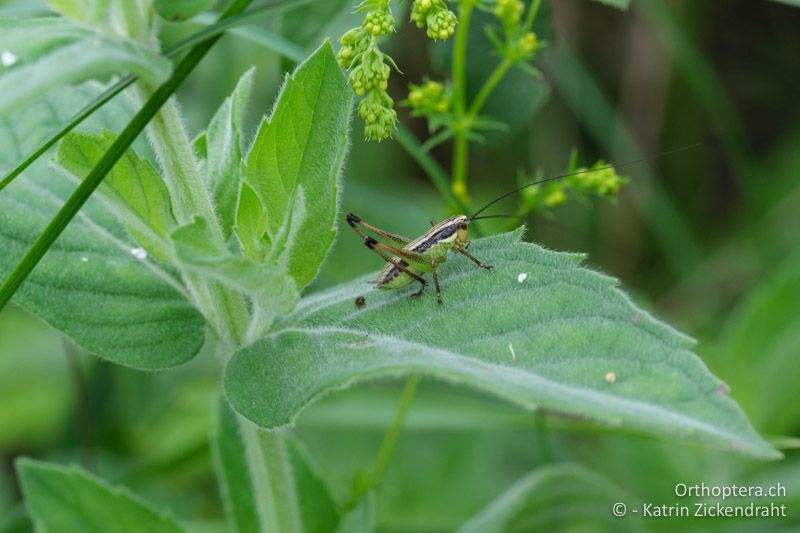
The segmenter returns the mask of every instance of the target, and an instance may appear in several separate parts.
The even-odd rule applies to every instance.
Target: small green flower
[[[525,3],[521,0],[497,0],[494,13],[501,22],[505,28],[512,28],[518,25],[525,9]]]

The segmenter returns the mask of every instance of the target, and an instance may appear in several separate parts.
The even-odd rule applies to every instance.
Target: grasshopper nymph
[[[421,236],[413,240],[382,230],[351,213],[346,218],[351,227],[362,237],[365,245],[384,259],[387,263],[376,280],[376,287],[380,289],[395,289],[404,287],[414,282],[420,283],[421,287],[413,296],[419,297],[427,286],[427,281],[421,276],[429,271],[432,275],[438,303],[442,303],[437,267],[446,261],[449,250],[465,256],[481,268],[489,270],[492,266],[483,263],[477,258],[468,253],[468,227],[472,221],[487,218],[517,218],[512,215],[479,215],[488,208],[503,199],[522,190],[542,183],[580,174],[612,169],[662,157],[674,153],[696,147],[701,143],[695,144],[663,152],[651,158],[642,158],[615,165],[589,168],[532,182],[502,194],[476,211],[472,216],[456,215],[438,223],[431,221],[432,227]],[[385,244],[366,234],[363,228],[397,244]],[[522,283],[525,277],[519,277],[518,281]]]
[[[388,263],[380,273],[375,286],[380,289],[395,289],[404,287],[416,281],[421,284],[421,288],[413,295],[419,297],[427,286],[427,281],[421,276],[425,272],[431,272],[438,302],[442,303],[441,293],[436,268],[447,260],[447,252],[451,250],[465,256],[480,267],[488,270],[493,267],[483,263],[466,251],[468,244],[468,227],[471,219],[464,215],[456,215],[437,224],[433,220],[431,229],[413,241],[404,237],[384,231],[362,220],[351,212],[347,217],[347,222],[364,240],[365,245],[383,258]],[[365,233],[360,226],[400,245],[395,246],[379,242]]]

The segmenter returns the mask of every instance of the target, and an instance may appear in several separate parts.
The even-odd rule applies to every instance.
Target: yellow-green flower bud
[[[393,133],[397,117],[395,110],[393,108],[393,101],[386,92],[378,89],[372,89],[358,105],[358,113],[365,123],[365,135],[367,139],[380,141],[388,137]]]
[[[427,36],[433,39],[446,39],[454,34],[457,20],[455,15],[451,10],[443,9],[430,13],[426,19],[427,27]]]
[[[378,36],[389,35],[395,31],[395,22],[390,12],[386,11],[379,10],[368,13],[363,22],[363,26],[372,36]]]
[[[533,55],[537,50],[539,45],[537,37],[534,32],[528,32],[520,38],[518,45],[520,52],[526,57]]]
[[[517,25],[520,21],[525,8],[524,2],[521,0],[498,0],[494,12],[497,17],[505,27],[512,27]]]

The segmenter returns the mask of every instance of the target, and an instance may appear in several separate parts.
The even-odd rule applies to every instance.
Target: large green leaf
[[[705,443],[770,459],[780,455],[753,430],[722,384],[690,350],[693,341],[635,307],[609,277],[581,267],[579,255],[552,252],[520,241],[521,231],[475,241],[470,251],[496,268],[485,272],[462,257],[451,258],[440,270],[445,304],[439,306],[431,293],[418,300],[409,297],[409,291],[369,292],[365,308],[357,310],[352,301],[369,287],[363,278],[306,299],[263,340],[238,352],[227,365],[225,379],[226,396],[240,413],[266,428],[290,424],[298,412],[322,395],[364,379],[418,372],[485,390],[528,408],[544,408],[659,435]],[[521,284],[517,279],[521,272],[529,275]]]
[[[288,77],[270,118],[263,120],[246,159],[245,177],[267,208],[267,236],[271,244],[270,258],[286,268],[301,288],[309,284],[317,274],[333,242],[335,234],[339,178],[347,148],[347,138],[352,99],[352,93],[336,60],[330,43],[326,42]]]
[[[173,533],[185,531],[173,518],[157,512],[124,488],[113,487],[75,467],[67,468],[51,464],[24,459],[16,462],[27,507],[39,531],[49,532],[124,533],[135,531],[147,531],[153,533],[169,532]]]
[[[131,238],[98,198],[92,198],[50,250],[15,296],[15,301],[69,336],[81,347],[100,356],[125,365],[152,369],[174,366],[192,357],[204,343],[205,321],[188,301],[174,273],[145,253]],[[7,275],[74,188],[75,180],[49,166],[41,159],[0,194],[0,277]],[[10,168],[25,154],[29,153],[44,137],[62,125],[70,115],[96,95],[99,89],[94,85],[58,91],[11,115],[0,120],[0,167]],[[119,129],[130,114],[123,98],[101,109],[85,126],[89,130]]]
[[[171,64],[168,60],[145,48],[130,41],[120,39],[63,18],[20,19],[0,18],[0,48],[5,54],[4,66],[0,66],[0,116],[44,94],[55,87],[86,80],[103,78],[113,74],[133,74],[152,83],[158,83],[166,79],[171,72]]]

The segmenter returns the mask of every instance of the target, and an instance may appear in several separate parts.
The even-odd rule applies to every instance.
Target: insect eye
[[[458,224],[458,229],[462,230],[466,230],[467,228],[467,224],[463,222]]]

